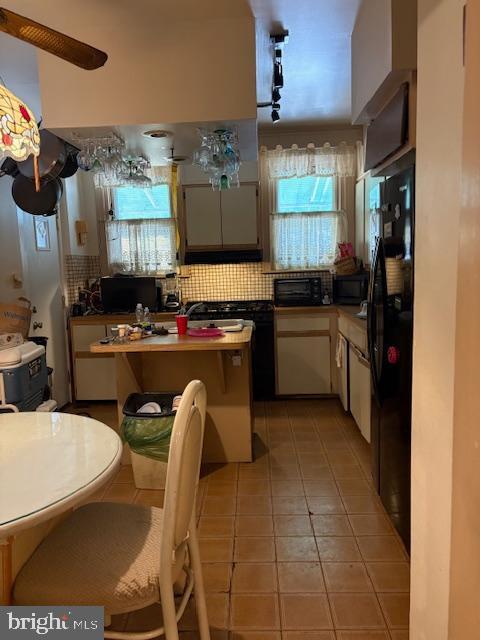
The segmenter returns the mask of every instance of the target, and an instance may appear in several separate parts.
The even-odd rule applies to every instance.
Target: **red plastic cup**
[[[178,334],[179,336],[188,334],[187,333],[188,317],[187,315],[176,315],[176,322]]]

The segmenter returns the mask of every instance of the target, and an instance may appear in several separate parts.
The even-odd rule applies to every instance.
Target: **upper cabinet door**
[[[220,196],[220,192],[212,190],[210,186],[185,187],[185,207],[186,229],[186,239],[188,247],[222,247],[222,230]]]
[[[222,223],[223,241],[223,246],[242,245],[257,246],[259,241],[258,239],[257,216],[257,188],[255,184],[243,184],[238,188],[222,191],[221,196]]]

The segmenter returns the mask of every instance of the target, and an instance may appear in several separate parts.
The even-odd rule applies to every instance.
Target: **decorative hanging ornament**
[[[5,157],[10,157],[16,161],[23,161],[30,155],[34,156],[36,190],[40,190],[37,159],[40,153],[40,137],[38,127],[33,113],[25,104],[4,86],[0,83],[0,161]]]

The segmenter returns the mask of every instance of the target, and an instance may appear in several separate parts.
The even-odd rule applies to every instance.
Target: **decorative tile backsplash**
[[[69,305],[78,300],[78,289],[85,287],[86,281],[90,278],[98,278],[100,275],[100,267],[99,256],[89,255],[67,255],[65,257],[65,273],[67,288],[67,297],[66,304]]]
[[[264,263],[240,263],[238,264],[203,265],[192,265],[188,267],[189,277],[181,278],[181,287],[182,299],[186,301],[266,300],[273,299],[273,281],[277,278],[293,278],[305,275],[300,272],[285,273],[279,274],[263,273],[270,266]],[[89,278],[96,278],[101,275],[99,256],[65,255],[65,271],[67,287],[67,306],[78,300],[78,289],[83,288]],[[327,270],[317,272],[308,272],[308,277],[320,277],[322,281],[322,290],[332,294],[332,276]]]
[[[289,278],[302,277],[302,273],[273,274],[264,272],[268,266],[262,263],[242,263],[238,264],[204,265],[193,265],[188,268],[190,277],[181,279],[182,300],[195,301],[207,300],[211,301],[220,300],[260,300],[273,298],[273,281],[277,278]],[[332,276],[327,270],[318,272],[308,272],[308,277],[320,277],[322,281],[322,289],[332,295]]]

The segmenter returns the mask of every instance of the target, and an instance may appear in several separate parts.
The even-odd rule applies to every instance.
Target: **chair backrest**
[[[178,408],[173,427],[170,444],[164,502],[164,515],[160,559],[161,567],[172,562],[173,553],[186,538],[194,514],[196,497],[199,479],[205,423],[206,403],[206,391],[205,386],[200,380],[194,380],[188,384],[182,395],[182,399]]]

